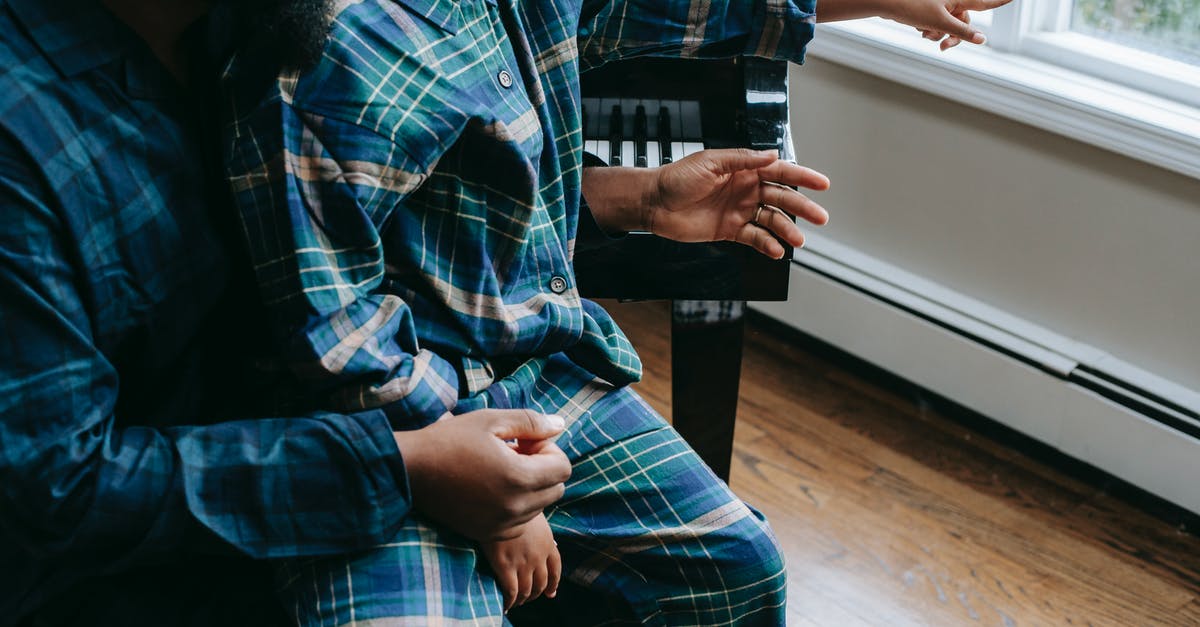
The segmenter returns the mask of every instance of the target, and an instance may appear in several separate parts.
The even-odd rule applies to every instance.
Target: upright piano
[[[772,260],[743,245],[731,242],[679,243],[645,233],[631,233],[620,238],[576,251],[575,269],[580,292],[587,297],[632,300],[672,300],[672,422],[718,476],[728,481],[741,363],[745,301],[786,301],[791,250],[780,260]],[[778,149],[782,159],[795,159],[788,124],[787,63],[750,58],[719,60],[653,59],[618,61],[582,74],[585,151],[611,166],[656,167],[706,148]]]

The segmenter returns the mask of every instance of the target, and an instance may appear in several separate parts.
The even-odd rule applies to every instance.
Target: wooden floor
[[[962,426],[921,405],[751,326],[748,332],[731,485],[741,497],[767,514],[785,549],[789,567],[789,625],[1200,625],[1200,538]],[[639,349],[647,369],[639,391],[660,411],[669,416],[669,313],[662,304],[621,305],[606,302]]]

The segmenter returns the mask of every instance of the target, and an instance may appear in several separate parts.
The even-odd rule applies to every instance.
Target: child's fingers
[[[976,44],[983,44],[986,38],[981,32],[969,25],[969,23],[955,16],[947,10],[943,9],[941,13],[941,24],[935,29],[946,33],[948,35],[954,36],[964,41]]]
[[[504,598],[504,612],[506,613],[513,608],[519,591],[518,586],[517,573],[512,569],[505,569],[503,573],[496,573],[497,585]]]
[[[950,36],[940,43],[940,50],[945,51],[958,45],[962,40],[956,36]],[[971,22],[970,13],[964,10],[965,11],[957,11],[950,13],[955,17],[968,24]]]
[[[548,575],[548,569],[546,564],[542,563],[535,567],[533,573],[531,590],[529,600],[534,600],[541,596],[547,591]]]
[[[519,591],[514,606],[520,606],[527,602],[530,598],[533,582],[533,568],[523,568],[519,574],[518,579]]]
[[[560,555],[557,548],[548,556],[547,564],[548,578],[545,595],[549,598],[554,598],[556,595],[561,576],[562,567]]]

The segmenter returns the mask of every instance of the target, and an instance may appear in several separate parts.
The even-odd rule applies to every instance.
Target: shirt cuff
[[[620,231],[614,233],[606,231],[599,226],[585,198],[581,194],[580,207],[576,236],[576,251],[593,249],[604,245],[610,242],[621,240],[626,236],[628,232]],[[600,167],[609,167],[607,163],[597,156],[583,152],[583,168]]]
[[[761,13],[755,23],[749,38],[747,49],[743,52],[747,56],[803,63],[807,46],[814,37],[815,31],[817,0],[768,0],[759,4]]]
[[[392,429],[399,430],[413,430],[428,426],[456,407],[459,394],[459,371],[449,361],[430,351],[421,350],[413,358],[409,381],[413,386],[404,396],[381,407]],[[401,382],[388,381],[383,387]]]

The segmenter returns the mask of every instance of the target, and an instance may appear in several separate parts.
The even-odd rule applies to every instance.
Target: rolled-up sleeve
[[[655,56],[697,58],[744,56],[803,62],[806,46],[814,36],[816,0],[585,0],[578,34],[582,68],[587,69],[620,59],[637,56]]]

